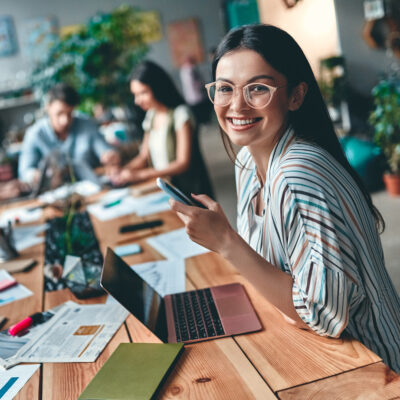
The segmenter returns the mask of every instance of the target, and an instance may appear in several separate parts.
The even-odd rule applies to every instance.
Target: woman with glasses
[[[231,142],[241,147],[235,162],[238,203],[237,222],[238,233],[231,227],[220,206],[205,195],[193,195],[194,199],[204,204],[208,209],[189,206],[171,200],[171,206],[185,223],[187,232],[194,241],[222,255],[250,279],[259,290],[283,315],[289,323],[324,336],[338,337],[345,332],[353,336],[375,352],[393,369],[400,373],[400,301],[386,270],[378,231],[384,229],[384,221],[373,205],[370,196],[345,158],[311,68],[301,49],[290,35],[278,28],[266,25],[248,25],[229,32],[219,45],[213,63],[213,75],[215,82],[206,85],[210,99],[213,103],[226,147],[232,151]]]
[[[118,171],[114,171],[111,177],[113,184],[120,185],[147,180],[157,177],[170,177],[172,182],[186,193],[204,193],[213,198],[213,194],[207,171],[200,150],[197,134],[196,123],[188,107],[168,74],[158,65],[150,61],[145,61],[134,70],[131,76],[130,89],[135,98],[135,103],[147,112],[143,122],[144,138],[139,154]]]

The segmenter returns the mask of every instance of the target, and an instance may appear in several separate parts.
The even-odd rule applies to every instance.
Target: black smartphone
[[[157,181],[157,186],[165,192],[175,200],[176,200],[184,204],[192,206],[195,206],[206,209],[204,205],[192,198],[191,198],[185,194],[175,186],[168,182],[160,178],[157,178],[156,183]]]

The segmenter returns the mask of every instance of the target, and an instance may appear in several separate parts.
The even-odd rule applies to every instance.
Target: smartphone
[[[157,178],[156,183],[157,181],[157,186],[165,192],[172,198],[184,204],[192,206],[196,206],[202,208],[206,208],[204,205],[189,197],[176,187],[170,183],[160,178]]]

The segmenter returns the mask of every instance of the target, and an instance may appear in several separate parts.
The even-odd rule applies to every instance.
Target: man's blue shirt
[[[98,166],[101,155],[106,151],[111,149],[100,133],[95,123],[89,118],[79,115],[74,115],[72,123],[69,129],[67,138],[63,141],[58,138],[51,125],[49,118],[45,117],[41,119],[28,129],[25,134],[19,159],[19,165],[18,170],[20,179],[24,181],[30,182],[33,176],[32,173],[39,167],[40,161],[54,151],[58,151],[64,155],[67,159],[78,162],[83,162],[92,167]]]

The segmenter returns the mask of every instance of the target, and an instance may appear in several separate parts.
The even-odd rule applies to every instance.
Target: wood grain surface
[[[235,281],[243,284],[252,303],[255,307],[264,329],[260,332],[235,337],[235,339],[252,363],[258,370],[274,391],[280,390],[340,373],[352,369],[370,364],[381,360],[380,358],[357,341],[353,339],[334,339],[319,336],[311,332],[301,330],[288,324],[277,310],[261,296],[259,292],[222,258],[214,253],[208,253],[190,259],[187,263],[186,272],[189,278],[201,287],[229,283]]]
[[[185,351],[162,388],[158,398],[165,399],[284,399],[306,400],[311,399],[396,399],[400,391],[399,377],[387,368],[379,357],[351,338],[336,339],[324,338],[289,325],[275,308],[234,268],[217,254],[211,252],[186,260],[186,290],[236,282],[242,283],[263,325],[261,332],[198,343],[185,346]],[[161,341],[131,314],[94,363],[44,363],[17,395],[16,400],[75,400],[119,344],[131,341],[135,342],[156,343]],[[134,214],[107,221],[100,221],[92,217],[93,226],[103,252],[109,247],[130,243],[139,243],[142,247],[142,253],[123,258],[130,265],[164,258],[145,242],[151,236],[182,227],[182,223],[174,213],[168,211],[141,218]],[[28,272],[14,274],[17,280],[34,292],[33,296],[2,307],[0,313],[8,317],[7,327],[33,313],[51,308],[68,300],[86,304],[105,302],[106,296],[79,301],[68,289],[43,293],[43,244],[26,249],[20,256],[38,259],[38,265]],[[150,229],[122,234],[119,231],[119,226],[162,218],[163,225]],[[56,215],[58,211],[47,209],[43,219]],[[93,202],[99,195],[87,200]],[[16,204],[5,207],[20,206]]]
[[[395,373],[384,364],[380,362],[322,380],[298,387],[286,390],[278,393],[279,399],[284,400],[350,400],[400,400],[400,376]]]

